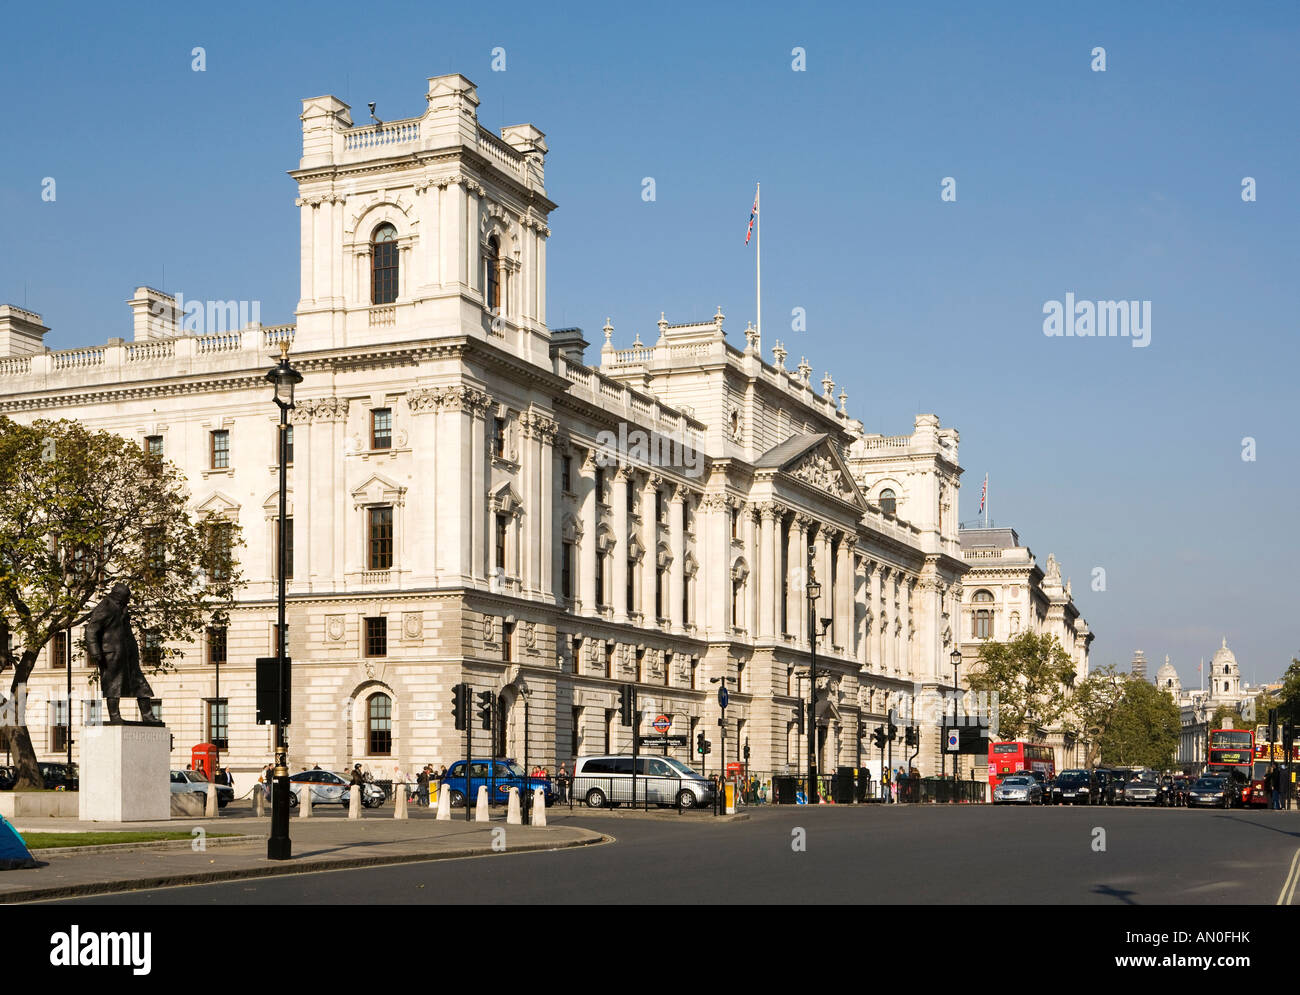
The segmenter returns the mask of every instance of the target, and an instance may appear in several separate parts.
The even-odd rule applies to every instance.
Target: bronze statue
[[[100,670],[101,686],[109,714],[108,724],[122,724],[119,701],[123,695],[137,698],[141,717],[145,724],[162,725],[162,721],[152,711],[153,692],[141,669],[139,648],[132,628],[128,605],[130,590],[126,583],[118,583],[87,617],[85,632],[88,660]]]

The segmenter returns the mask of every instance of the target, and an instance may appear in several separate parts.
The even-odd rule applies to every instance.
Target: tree
[[[25,426],[0,416],[0,674],[12,671],[8,698],[0,701],[0,741],[14,753],[19,788],[38,788],[43,785],[25,718],[25,687],[40,652],[57,632],[68,630],[118,581],[130,585],[142,666],[147,674],[168,671],[181,653],[175,643],[190,643],[204,626],[224,626],[242,579],[233,553],[240,543],[238,524],[209,516],[198,521],[189,511],[184,478],[175,466],[116,434],[90,430],[78,422],[40,420]]]
[[[982,646],[969,681],[972,690],[996,694],[997,720],[996,735],[1004,739],[1016,739],[1036,730],[1050,728],[1057,724],[1064,714],[1067,706],[1066,688],[1074,679],[1074,666],[1061,644],[1050,634],[1039,635],[1026,631],[1006,642],[986,642]]]
[[[1224,704],[1218,706],[1210,720],[1210,729],[1226,728],[1247,729],[1247,723],[1236,708]]]
[[[1300,724],[1300,659],[1294,658],[1283,676],[1282,686],[1279,696],[1281,700],[1279,707],[1279,722],[1289,722],[1293,724]]]
[[[1100,751],[1109,764],[1167,769],[1174,765],[1181,732],[1181,718],[1179,708],[1168,694],[1144,680],[1128,679],[1123,682],[1123,691],[1119,707],[1105,731],[1100,736]]]
[[[1084,765],[1090,769],[1095,767],[1100,753],[1102,740],[1122,706],[1127,678],[1119,673],[1114,664],[1108,664],[1094,671],[1078,685],[1071,701],[1066,723],[1071,730],[1089,745]]]

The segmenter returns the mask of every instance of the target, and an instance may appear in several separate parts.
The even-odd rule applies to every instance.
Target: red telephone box
[[[219,767],[219,749],[211,743],[202,743],[192,747],[191,754],[191,769],[203,773],[208,780],[214,780],[215,774]]]

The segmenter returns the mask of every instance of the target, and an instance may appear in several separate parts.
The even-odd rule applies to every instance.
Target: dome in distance
[[[1226,637],[1222,643],[1221,648],[1214,653],[1211,664],[1211,674],[1238,674],[1238,666],[1235,655],[1226,647]]]

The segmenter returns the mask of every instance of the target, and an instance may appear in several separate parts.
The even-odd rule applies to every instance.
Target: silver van
[[[689,808],[712,804],[714,795],[713,783],[675,758],[643,755],[636,758],[636,802]],[[629,755],[604,755],[576,758],[572,788],[573,797],[594,809],[613,804],[631,804],[633,800],[633,757]]]

